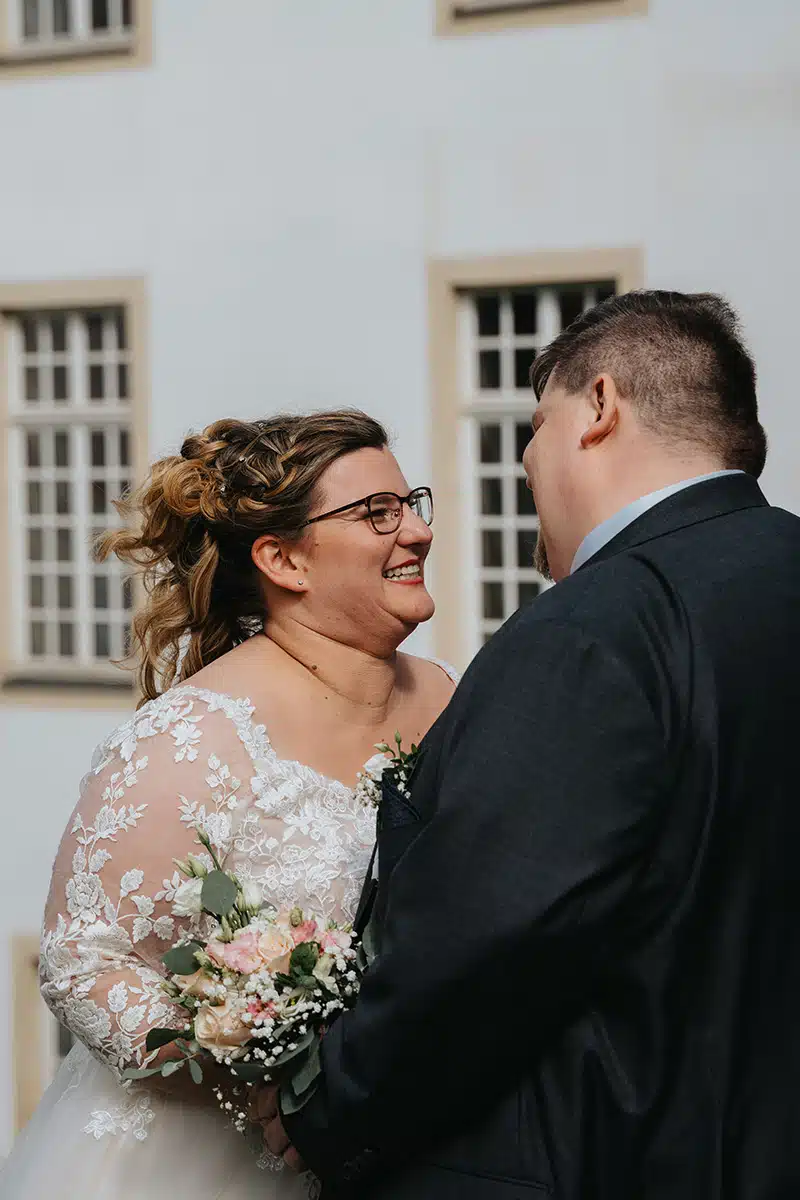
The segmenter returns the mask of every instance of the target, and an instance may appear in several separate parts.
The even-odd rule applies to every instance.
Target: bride
[[[342,411],[245,423],[226,419],[185,440],[180,455],[157,461],[144,487],[122,507],[129,525],[110,534],[101,550],[139,568],[148,597],[136,620],[143,705],[97,749],[57,854],[47,905],[41,955],[41,987],[50,1009],[79,1039],[0,1174],[0,1197],[19,1200],[58,1194],[88,1200],[251,1200],[292,1200],[314,1186],[263,1155],[260,1161],[219,1110],[212,1072],[198,1086],[176,1074],[121,1086],[121,1073],[144,1063],[147,1029],[183,1021],[161,989],[162,955],[180,935],[188,917],[174,901],[180,879],[173,861],[197,851],[198,826],[231,868],[279,909],[298,905],[334,921],[352,921],[374,842],[374,813],[353,795],[358,771],[378,743],[401,733],[404,745],[419,741],[444,708],[453,690],[451,674],[433,662],[398,653],[398,645],[434,610],[423,575],[431,541],[432,499],[426,487],[410,491],[379,424],[360,412]]]

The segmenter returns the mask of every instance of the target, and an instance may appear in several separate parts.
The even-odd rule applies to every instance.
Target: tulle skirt
[[[298,1177],[265,1156],[259,1159],[245,1138],[227,1125],[221,1111],[201,1108],[142,1090],[129,1094],[80,1043],[73,1048],[0,1171],[0,1200],[44,1200],[55,1195],[73,1200],[309,1200],[319,1190],[310,1176]]]

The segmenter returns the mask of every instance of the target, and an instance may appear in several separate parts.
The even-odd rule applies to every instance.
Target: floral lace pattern
[[[59,1021],[69,1027],[84,1046],[120,1079],[124,1069],[147,1064],[146,1035],[150,1027],[182,1024],[182,1012],[164,997],[161,955],[177,936],[204,933],[196,918],[178,919],[170,911],[180,879],[173,860],[197,852],[196,826],[203,827],[216,851],[241,878],[256,881],[265,900],[279,908],[298,904],[323,918],[352,921],[375,840],[375,809],[362,804],[352,789],[300,763],[279,759],[262,725],[255,724],[250,701],[183,684],[146,705],[98,747],[56,859],[41,944],[40,979],[43,997]],[[128,1082],[122,1085],[117,1106],[88,1113],[84,1132],[98,1140],[108,1134],[131,1134],[136,1141],[144,1140],[154,1116],[146,1089]]]
[[[174,918],[170,908],[180,879],[172,861],[196,850],[194,826],[201,825],[217,851],[240,876],[258,882],[265,900],[278,906],[299,903],[327,918],[352,920],[375,837],[374,814],[354,800],[353,790],[300,764],[278,759],[249,702],[184,685],[145,705],[98,749],[56,862],[40,956],[41,991],[52,1012],[115,1074],[146,1062],[145,1038],[149,1027],[176,1024],[181,1015],[162,993],[160,955],[180,932],[192,933],[191,922]],[[122,1131],[144,1139],[153,1116],[145,1089],[127,1084],[117,1109],[92,1113],[84,1130],[96,1138]]]

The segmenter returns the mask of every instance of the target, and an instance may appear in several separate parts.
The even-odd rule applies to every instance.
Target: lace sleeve
[[[235,774],[237,758],[241,775],[249,779],[243,748],[223,715],[197,711],[189,700],[182,706],[173,701],[170,708],[146,709],[99,750],[93,769],[83,782],[80,800],[66,829],[55,861],[45,919],[40,960],[41,992],[54,1014],[103,1062],[119,1075],[128,1067],[143,1065],[147,1030],[155,1026],[179,1027],[183,1011],[171,1004],[160,987],[163,976],[162,955],[182,933],[190,933],[199,918],[176,919],[171,908],[180,877],[172,859],[200,852],[193,823],[201,821],[221,856],[228,852],[232,834],[232,815],[239,802],[240,783]],[[211,744],[229,749],[229,762],[211,751]]]

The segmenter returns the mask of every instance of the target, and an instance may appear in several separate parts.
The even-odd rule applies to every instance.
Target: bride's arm
[[[172,915],[175,890],[181,880],[173,859],[185,859],[188,852],[203,855],[191,820],[202,817],[220,855],[227,852],[239,788],[233,770],[209,752],[214,726],[236,754],[236,739],[208,713],[199,718],[188,712],[186,719],[173,722],[159,732],[139,721],[107,748],[104,761],[85,778],[79,802],[63,836],[54,867],[45,918],[40,961],[41,994],[53,1012],[121,1080],[126,1069],[157,1065],[180,1055],[172,1044],[148,1054],[145,1044],[148,1031],[156,1027],[182,1028],[186,1013],[164,993],[162,956],[180,936],[191,934],[191,920]],[[223,1081],[230,1086],[230,1075],[203,1064],[203,1084],[192,1084],[186,1068],[169,1076],[150,1076],[141,1085],[200,1103],[217,1103],[214,1091]]]

